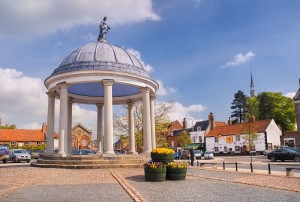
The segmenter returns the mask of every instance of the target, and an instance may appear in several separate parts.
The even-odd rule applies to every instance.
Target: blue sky
[[[219,121],[227,121],[231,113],[230,107],[235,93],[240,89],[249,95],[250,69],[252,70],[256,92],[270,91],[281,92],[287,96],[292,97],[299,87],[300,17],[300,1],[294,0],[183,0],[91,0],[87,2],[82,0],[43,0],[0,0],[0,115],[3,123],[16,123],[18,128],[40,128],[42,123],[46,122],[47,104],[46,90],[42,83],[72,50],[88,43],[95,43],[99,32],[98,26],[104,15],[108,17],[107,23],[111,28],[107,36],[108,42],[139,54],[146,66],[150,68],[152,77],[160,82],[161,87],[157,97],[158,102],[172,101],[176,103],[170,118],[181,120],[187,115],[197,120],[205,120],[210,112],[215,113],[215,119]],[[73,123],[81,122],[95,132],[96,108],[92,106],[75,105]]]

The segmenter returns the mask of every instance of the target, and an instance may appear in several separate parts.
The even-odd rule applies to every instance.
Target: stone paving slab
[[[24,167],[8,167],[0,169],[0,202],[5,201],[121,201],[125,202],[130,201],[163,201],[167,202],[184,201],[300,201],[300,178],[294,178],[275,176],[260,175],[247,173],[232,172],[203,169],[189,167],[187,179],[181,181],[145,182],[143,168],[92,169],[82,170],[77,170],[46,168],[39,168],[26,166]]]

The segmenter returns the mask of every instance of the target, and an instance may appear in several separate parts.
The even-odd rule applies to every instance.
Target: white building
[[[275,148],[280,145],[280,137],[282,134],[282,132],[273,119],[271,120],[254,121],[240,124],[236,124],[223,126],[219,126],[214,128],[207,134],[206,139],[206,151],[212,151],[215,153],[241,153],[249,151],[249,133],[256,133],[257,138],[253,140],[254,147],[250,150],[255,151],[262,153],[265,149],[271,149]]]

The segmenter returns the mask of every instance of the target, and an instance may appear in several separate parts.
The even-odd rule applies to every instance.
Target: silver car
[[[15,163],[18,162],[25,161],[29,163],[31,159],[31,155],[25,150],[21,149],[14,149],[10,151],[10,154],[7,160],[7,161],[11,161]]]
[[[205,151],[204,155],[204,159],[213,159],[214,157],[213,152],[209,151]]]

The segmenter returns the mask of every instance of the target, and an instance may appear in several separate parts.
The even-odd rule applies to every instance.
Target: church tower
[[[252,73],[251,71],[251,78],[250,91],[250,97],[255,97],[255,87],[253,82]]]

